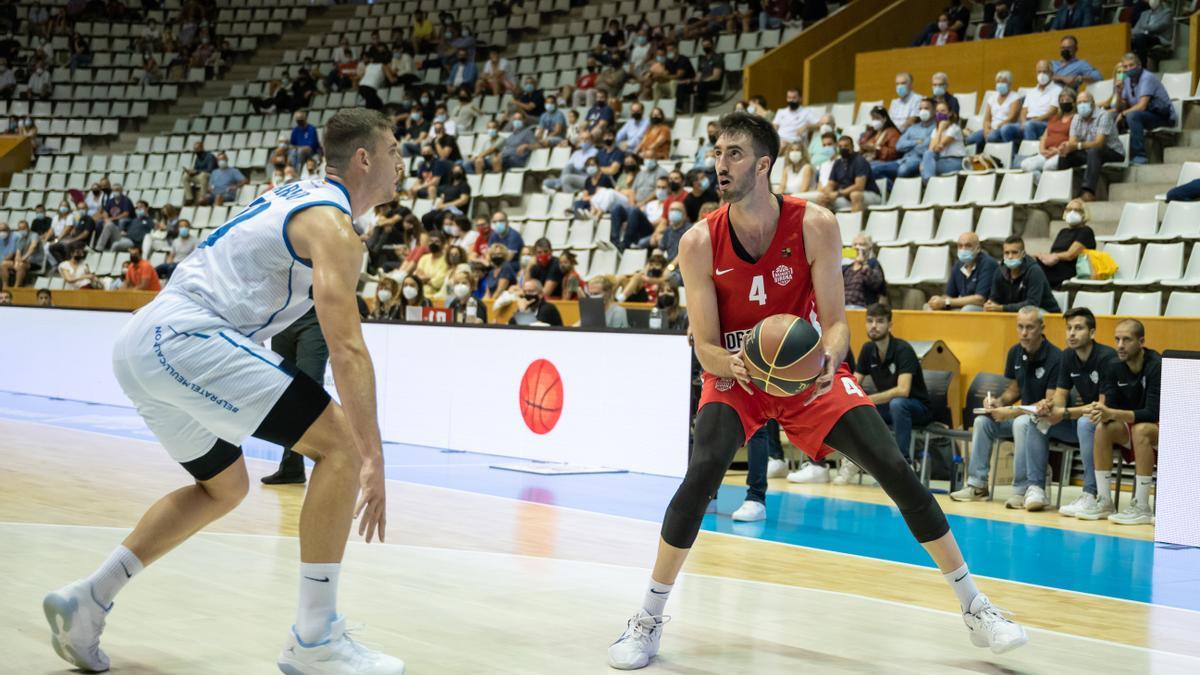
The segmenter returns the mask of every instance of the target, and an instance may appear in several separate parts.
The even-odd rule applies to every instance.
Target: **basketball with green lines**
[[[802,318],[788,314],[777,314],[762,320],[753,329],[745,343],[744,352],[744,362],[753,383],[759,390],[774,396],[792,396],[803,392],[819,375],[824,364],[824,356],[820,346],[820,335],[810,323]]]

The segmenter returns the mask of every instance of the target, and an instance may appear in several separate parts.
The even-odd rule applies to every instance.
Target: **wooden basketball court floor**
[[[956,529],[969,522],[959,537],[968,552],[1010,550],[1009,559],[971,562],[983,590],[1030,630],[1030,644],[1001,657],[971,646],[952,595],[936,572],[905,552],[845,552],[823,542],[890,538],[845,522],[840,506],[851,505],[862,520],[887,499],[873,486],[792,486],[773,480],[768,506],[776,511],[761,530],[733,527],[725,515],[710,516],[671,601],[661,654],[646,673],[1200,673],[1200,556],[1151,544],[1152,528],[1117,529],[1041,513],[1005,512],[999,503],[944,505]],[[648,501],[634,490],[613,489],[615,476],[594,476],[558,489],[557,477],[531,477],[488,468],[490,457],[454,455],[442,462],[389,445],[389,488],[387,544],[350,543],[341,584],[340,608],[353,624],[365,624],[360,639],[407,660],[410,673],[606,673],[605,650],[640,601],[655,550],[658,517],[622,515],[625,505]],[[130,410],[92,406],[0,395],[0,654],[0,673],[53,673],[67,670],[51,650],[39,600],[45,592],[92,571],[154,499],[188,478],[138,426]],[[246,448],[253,486],[242,507],[145,571],[118,596],[103,642],[115,673],[269,673],[293,617],[298,556],[296,529],[302,488],[261,486],[256,480],[275,466]],[[1075,569],[1052,583],[1030,584],[1019,549],[1032,543],[1055,542],[1032,559],[1054,570]],[[744,476],[730,475],[719,499],[724,513],[740,504]],[[804,521],[794,532],[813,541],[770,541],[789,519]],[[1139,577],[1152,587],[1145,599],[1129,599],[1125,581]],[[453,477],[467,474],[476,482],[506,483],[502,490],[453,483]],[[577,493],[593,490],[607,505],[582,508]],[[1109,596],[1085,591],[1091,578],[1114,590]]]

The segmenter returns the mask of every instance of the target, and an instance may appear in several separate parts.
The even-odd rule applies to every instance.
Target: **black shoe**
[[[275,473],[262,477],[261,482],[268,485],[293,484],[306,484],[306,478],[303,473],[296,474],[286,473],[282,471],[276,471]]]

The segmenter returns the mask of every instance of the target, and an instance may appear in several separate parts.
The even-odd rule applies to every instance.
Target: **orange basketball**
[[[529,429],[537,434],[545,434],[552,430],[561,416],[563,404],[563,388],[561,378],[555,366],[549,360],[539,359],[530,364],[523,375],[519,392],[519,401],[522,418]]]
[[[790,314],[777,314],[760,321],[754,328],[744,344],[745,364],[754,385],[763,392],[776,396],[792,396],[805,390],[821,372],[824,365],[824,355],[820,348],[820,335],[808,321]]]

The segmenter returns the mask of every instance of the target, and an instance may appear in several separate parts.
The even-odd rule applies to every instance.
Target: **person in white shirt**
[[[85,247],[81,246],[73,251],[71,257],[58,265],[59,274],[69,289],[99,288],[100,282],[85,261],[87,253]]]
[[[1039,140],[1046,129],[1048,121],[1059,113],[1059,98],[1063,87],[1051,80],[1052,70],[1049,60],[1040,60],[1036,65],[1037,86],[1026,91],[1019,119],[1004,126],[1001,130],[1003,140],[1013,142],[1015,151],[1021,140]]]
[[[889,116],[898,129],[902,132],[911,124],[918,122],[918,118],[922,96],[912,90],[913,79],[910,72],[900,72],[895,77],[897,98],[891,100],[888,111]]]
[[[812,110],[801,106],[800,93],[798,89],[789,89],[786,94],[787,98],[787,106],[776,111],[773,122],[783,143],[791,143],[804,140],[811,129],[819,125],[819,114]]]
[[[986,142],[1002,142],[1004,139],[1001,131],[1004,126],[1017,120],[1019,116],[1021,100],[1020,95],[1012,90],[1012,72],[1007,70],[998,71],[995,80],[996,90],[988,93],[985,101],[982,124],[983,128],[972,133],[966,140],[966,144],[975,146],[975,152],[982,153]]]
[[[52,92],[51,77],[49,72],[45,69],[41,63],[36,63],[33,68],[28,80],[27,89],[29,97],[36,99],[41,99],[48,98]]]
[[[500,51],[496,48],[492,48],[489,52],[489,58],[484,64],[482,73],[476,85],[476,95],[486,92],[497,95],[507,92],[511,93],[515,91],[515,85],[510,76],[511,67],[508,60],[500,56]]]
[[[931,177],[958,172],[962,167],[962,160],[966,153],[963,141],[963,134],[958,115],[954,113],[946,102],[938,102],[936,110],[937,125],[930,138],[928,148],[923,156],[921,166],[921,177],[926,183]]]

